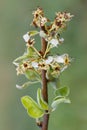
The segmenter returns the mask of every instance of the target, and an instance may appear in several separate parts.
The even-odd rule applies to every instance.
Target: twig
[[[44,101],[46,101],[48,104],[48,90],[47,85],[46,72],[45,70],[42,70],[42,93]],[[49,114],[45,114],[43,117],[42,127],[41,130],[48,130],[48,124],[49,118]],[[42,52],[44,55],[47,47],[47,43],[44,38],[41,39],[42,47]],[[48,112],[47,110],[46,112]]]

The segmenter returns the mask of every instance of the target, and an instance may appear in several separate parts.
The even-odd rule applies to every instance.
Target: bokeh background
[[[62,37],[63,36],[65,40],[64,44],[61,45],[56,51],[61,54],[65,53],[69,53],[72,58],[73,56],[74,60],[74,61],[70,67],[64,72],[62,74],[60,77],[60,84],[65,86],[69,86],[71,90],[70,97],[72,103],[70,105],[66,104],[61,104],[55,112],[53,112],[50,118],[49,125],[49,130],[78,130],[76,129],[83,130],[87,130],[87,0],[0,0],[0,130],[38,130],[38,128],[35,123],[34,119],[30,118],[27,114],[20,101],[20,97],[27,94],[31,95],[35,100],[36,95],[36,91],[38,86],[32,86],[29,88],[20,91],[15,87],[18,83],[22,84],[26,79],[23,77],[17,77],[16,74],[15,68],[12,63],[13,60],[17,57],[23,54],[23,53],[25,49],[25,44],[22,38],[23,33],[24,34],[31,29],[33,28],[28,25],[31,23],[32,19],[32,12],[37,6],[41,6],[44,10],[49,19],[53,19],[54,17],[55,12],[60,11],[66,11],[70,12],[75,15],[75,16],[69,24],[67,31],[63,33]],[[52,89],[51,87],[49,91],[51,95],[52,93]],[[39,47],[39,43],[38,42],[37,47]]]

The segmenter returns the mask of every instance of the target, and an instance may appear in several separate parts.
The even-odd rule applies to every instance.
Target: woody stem
[[[47,85],[46,72],[45,70],[42,70],[42,94],[44,101],[46,101],[48,104],[48,90]],[[49,114],[44,114],[43,119],[41,130],[48,130],[48,124],[49,118]],[[44,55],[47,47],[47,43],[44,38],[41,39],[42,48],[42,52]],[[46,112],[48,112],[47,110]]]

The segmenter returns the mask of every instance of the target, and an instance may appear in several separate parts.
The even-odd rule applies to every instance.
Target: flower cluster
[[[41,76],[41,72],[42,70],[46,70],[46,75],[48,80],[49,78],[49,81],[51,76],[51,78],[56,77],[57,79],[60,74],[62,72],[67,68],[71,61],[71,60],[68,55],[69,54],[65,54],[61,55],[49,56],[47,58],[37,57],[37,60],[34,56],[34,58],[28,58],[27,60],[27,58],[20,63],[22,64],[19,64],[16,70],[17,70],[17,74],[26,74],[26,72],[31,72],[32,69],[34,73],[35,73],[35,72]]]
[[[51,49],[54,47],[59,47],[57,46],[64,42],[64,39],[60,37],[60,30],[65,28],[67,24],[68,20],[69,22],[73,16],[69,14],[71,13],[61,12],[56,13],[56,17],[55,17],[53,22],[50,22],[50,20],[44,16],[44,12],[43,12],[42,8],[37,8],[33,13],[33,20],[32,24],[36,27],[39,27],[40,29],[40,31],[35,31],[37,30],[27,32],[27,33],[23,35],[23,38],[26,43],[27,49],[26,53],[24,53],[24,55],[18,58],[14,61],[14,64],[17,66],[16,71],[17,69],[17,74],[23,74],[27,76],[29,80],[34,79],[35,81],[38,74],[39,79],[40,81],[41,76],[41,72],[42,70],[46,70],[46,76],[48,80],[53,80],[59,76],[61,72],[62,72],[67,68],[71,61],[71,59],[68,54],[58,55],[51,56]],[[39,51],[35,48],[34,43],[35,45],[35,41],[34,36],[37,35],[38,35],[46,41],[47,45],[46,51],[45,51],[44,55]],[[49,25],[47,25],[47,22],[49,22]]]
[[[32,24],[36,27],[43,27],[47,22],[48,20],[45,16],[44,18],[44,13],[42,9],[43,8],[36,8],[38,9],[33,12],[33,16],[34,16]]]

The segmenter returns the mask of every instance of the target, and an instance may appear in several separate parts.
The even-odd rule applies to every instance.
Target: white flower
[[[53,60],[53,57],[52,56],[48,56],[48,57],[45,61],[46,64],[50,64]]]
[[[38,68],[38,63],[36,62],[32,62],[32,67],[37,68]]]
[[[57,39],[53,39],[48,42],[51,43],[53,47],[57,47],[57,46],[59,43]]]
[[[28,35],[28,31],[24,36],[23,34],[23,38],[25,42],[28,42],[30,38],[29,33]]]
[[[47,18],[43,17],[41,19],[41,26],[45,26],[43,25],[47,22]]]
[[[64,63],[64,58],[61,56],[56,56],[55,59],[56,62],[60,63]]]
[[[55,61],[59,63],[65,63],[66,58],[68,58],[68,55],[69,54],[64,54],[60,56],[57,56],[55,57]],[[70,59],[68,59],[68,60],[69,60]]]
[[[64,38],[60,38],[59,41],[61,43],[65,42],[64,41]]]
[[[41,30],[39,34],[41,38],[42,37],[45,38],[46,37],[46,33],[45,35],[44,31]]]

